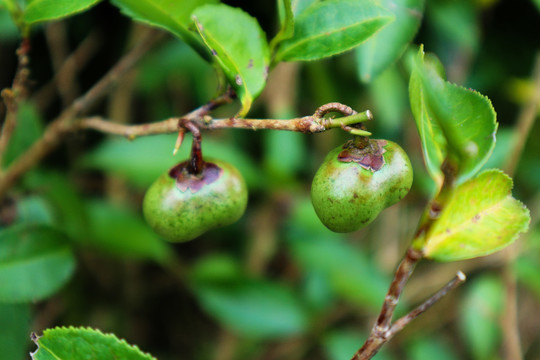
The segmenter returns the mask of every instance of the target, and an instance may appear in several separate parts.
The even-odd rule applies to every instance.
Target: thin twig
[[[314,115],[290,119],[246,119],[238,118],[216,119],[203,115],[205,113],[198,110],[187,115],[181,118],[175,117],[158,122],[138,125],[129,125],[114,123],[98,116],[87,118],[80,120],[79,125],[80,129],[92,129],[111,134],[121,135],[131,139],[141,136],[169,133],[173,133],[178,131],[178,125],[180,120],[185,120],[196,124],[199,129],[204,130],[230,129],[231,128],[240,129],[257,130],[266,129],[292,131],[308,134],[323,132],[333,128],[341,127],[343,124],[358,123],[368,120],[372,118],[371,112],[368,110],[362,113],[339,118],[322,119]]]
[[[18,66],[12,85],[10,89],[4,89],[1,94],[6,106],[6,113],[0,136],[0,168],[2,165],[3,157],[16,126],[18,109],[18,103],[27,97],[27,84],[30,73],[28,67],[29,63],[29,59],[28,55],[30,50],[30,43],[28,38],[23,38],[20,46],[16,52],[18,59]]]
[[[390,337],[391,337],[401,330],[408,324],[413,320],[426,311],[430,308],[441,299],[449,292],[458,286],[466,280],[466,276],[463,272],[459,271],[454,279],[453,278],[450,282],[422,304],[412,311],[406,315],[399,319],[395,321],[390,330]]]
[[[367,360],[372,358],[384,344],[389,340],[391,333],[391,321],[400,296],[418,261],[422,258],[422,254],[413,248],[409,248],[405,256],[399,265],[394,275],[394,277],[384,301],[381,311],[376,321],[368,338],[363,345],[355,354],[351,360]]]
[[[33,101],[39,109],[44,109],[52,100],[56,93],[57,83],[59,88],[66,86],[59,84],[61,83],[72,82],[75,78],[77,74],[90,60],[100,47],[100,41],[98,33],[95,31],[90,33],[64,61],[50,82],[41,87],[32,97]]]
[[[151,30],[147,36],[136,46],[129,52],[101,79],[85,94],[74,101],[72,105],[67,108],[53,121],[48,125],[42,137],[35,142],[28,150],[17,158],[7,169],[0,179],[0,199],[4,196],[6,191],[27,171],[34,166],[53,149],[59,144],[63,136],[68,132],[77,128],[76,117],[81,113],[87,110],[106,94],[112,87],[118,83],[118,80],[142,58],[154,44],[159,37],[159,33]]]

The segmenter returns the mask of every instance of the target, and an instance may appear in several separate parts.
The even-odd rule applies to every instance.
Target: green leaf
[[[454,43],[468,52],[474,52],[478,49],[480,42],[479,20],[480,16],[477,11],[478,6],[475,3],[468,0],[454,0],[452,1],[432,1],[428,2],[427,10],[428,14],[426,17],[434,30],[442,35],[439,39],[439,42],[445,42],[445,47],[451,47],[451,43]]]
[[[430,360],[434,359],[441,360],[455,360],[459,359],[455,353],[451,344],[447,343],[443,340],[433,336],[427,335],[409,342],[404,347],[407,353],[407,359],[416,360]]]
[[[281,16],[281,27],[278,33],[274,37],[270,43],[270,53],[273,54],[276,46],[283,41],[292,37],[294,33],[294,16],[293,11],[291,5],[291,0],[278,0],[278,6],[280,10],[280,14],[283,13],[283,16]]]
[[[405,124],[405,115],[408,110],[407,95],[407,88],[405,80],[400,73],[396,66],[391,66],[371,82],[369,89],[370,94],[373,101],[373,112],[376,116],[375,124],[377,128],[377,135],[385,138],[394,139],[400,135]]]
[[[517,275],[519,282],[525,286],[530,291],[534,293],[537,299],[540,299],[540,277],[537,275],[540,274],[540,259],[526,256],[521,256],[514,262],[513,266]]]
[[[265,133],[263,138],[264,150],[264,159],[263,161],[265,168],[269,174],[269,178],[276,184],[281,187],[292,181],[304,164],[307,156],[305,148],[305,135],[300,133],[281,131],[271,131]],[[282,155],[287,153],[287,157]]]
[[[436,120],[434,119],[428,104],[428,100],[425,93],[420,75],[418,71],[413,70],[409,82],[409,94],[411,109],[414,117],[421,142],[424,161],[429,174],[435,182],[438,189],[442,186],[444,180],[444,176],[440,168],[447,154],[446,147],[446,140],[442,131]],[[440,65],[439,61],[432,58],[429,59],[436,61]]]
[[[136,360],[157,360],[148,354],[142,352],[138,347],[129,345],[125,340],[119,340],[114,334],[104,334],[98,330],[87,328],[62,327],[52,328],[44,331],[42,336],[35,336],[34,341],[39,348],[32,354],[32,360],[72,360],[95,359]]]
[[[219,0],[184,0],[180,1],[158,0],[111,0],[115,6],[119,7],[122,13],[136,21],[142,22],[149,25],[158,27],[170,32],[180,38],[188,44],[205,59],[209,61],[211,58],[210,54],[204,47],[195,34],[188,29],[191,24],[190,14],[198,7],[205,4],[215,3]]]
[[[310,6],[295,19],[295,28],[293,37],[285,41],[280,45],[276,57],[276,61],[303,61],[320,59],[338,54],[356,47],[394,19],[392,14],[369,1],[345,0],[330,0],[322,2],[318,2]]]
[[[19,36],[19,30],[13,21],[11,16],[8,10],[4,8],[0,5],[0,40],[4,42],[12,42],[16,41]]]
[[[302,268],[309,272],[314,271],[324,275],[331,287],[334,293],[354,304],[375,311],[379,309],[386,293],[389,280],[370,260],[368,255],[360,249],[345,242],[343,236],[332,232],[322,225],[314,211],[310,201],[306,199],[300,202],[291,217],[287,237],[287,244],[293,257]],[[343,264],[347,264],[346,271]]]
[[[62,173],[51,171],[41,171],[34,170],[26,175],[24,179],[25,187],[35,193],[39,193],[43,199],[47,199],[47,206],[51,208],[52,221],[48,222],[55,225],[56,228],[61,230],[68,235],[70,239],[77,241],[81,240],[88,233],[89,225],[84,202],[71,180]]]
[[[41,118],[34,106],[28,102],[24,102],[19,105],[17,116],[17,122],[4,155],[4,164],[8,165],[31,146],[43,133],[43,123]]]
[[[531,0],[534,4],[540,13],[540,0]]]
[[[360,77],[365,83],[369,82],[380,74],[401,56],[417,32],[421,22],[424,4],[424,0],[379,0],[380,5],[394,14],[396,20],[386,26],[362,44],[356,50],[356,55]]]
[[[28,196],[28,197],[21,199],[17,202],[17,223],[33,224],[54,225],[54,219],[53,210],[50,205],[43,197],[37,196]]]
[[[325,1],[323,0],[292,0],[291,3],[291,8],[295,18],[309,7],[316,3],[319,3]]]
[[[41,21],[56,20],[70,16],[87,10],[96,5],[100,0],[30,0],[25,8],[23,17],[25,22],[29,24]]]
[[[239,274],[237,266],[229,260],[225,261],[220,258],[213,257],[209,259],[205,259],[199,263],[192,269],[191,280],[191,286],[203,309],[211,315],[225,327],[244,337],[259,339],[268,339],[284,337],[302,333],[307,330],[307,318],[303,307],[293,292],[287,286],[262,280],[251,279]],[[226,271],[218,274],[219,269]]]
[[[249,110],[254,99],[258,96],[265,86],[269,68],[269,50],[265,35],[256,19],[240,9],[221,4],[219,5],[206,5],[195,10],[192,17],[203,40],[213,55],[214,59],[224,72],[229,82],[235,90],[242,103],[242,108],[237,116],[245,116]]]
[[[50,296],[60,289],[69,279],[73,273],[75,266],[75,259],[69,243],[63,234],[51,228],[43,226],[33,226],[29,227],[21,225],[12,227],[0,233],[0,301],[12,303],[17,302],[28,302],[41,300]]]
[[[500,323],[500,319],[503,314],[504,310],[505,288],[500,277],[485,275],[470,282],[468,286],[467,292],[460,307],[461,311],[459,315],[461,332],[463,335],[463,339],[468,346],[472,354],[471,358],[479,360],[495,359],[500,346],[500,338],[501,332]]]
[[[27,304],[0,304],[0,324],[3,324],[0,328],[0,349],[2,349],[2,359],[19,360],[27,359],[28,335],[30,330],[31,312],[31,305]]]
[[[169,245],[160,239],[146,224],[140,216],[130,209],[117,206],[107,203],[99,201],[89,201],[87,204],[87,209],[91,231],[87,244],[96,247],[101,250],[116,256],[140,259],[150,259],[160,263],[164,263],[168,261],[172,255],[172,251]]]
[[[90,168],[98,169],[125,177],[130,182],[141,187],[147,187],[163,173],[176,164],[187,159],[190,149],[189,145],[191,140],[187,134],[183,145],[176,156],[171,155],[177,135],[157,135],[153,136],[143,137],[131,142],[121,138],[112,138],[105,141],[93,151],[89,152],[82,160],[82,166]],[[250,188],[260,188],[265,180],[260,178],[260,172],[250,157],[230,143],[219,142],[208,136],[204,139],[202,147],[205,158],[209,160],[214,157],[228,162],[235,166],[242,174]]]
[[[517,237],[519,233],[527,231],[530,220],[529,211],[523,204],[511,196],[512,179],[499,170],[486,170],[473,179],[467,181],[454,189],[440,216],[432,226],[426,235],[426,242],[423,250],[426,257],[441,261],[456,261],[490,254],[499,250],[513,242]]]
[[[497,128],[496,115],[489,99],[476,91],[458,86],[444,80],[442,73],[442,65],[432,58],[424,59],[423,49],[421,47],[411,77],[409,91],[411,106],[417,125],[421,139],[427,168],[440,188],[442,184],[442,176],[439,168],[444,160],[448,160],[449,164],[457,169],[457,182],[462,182],[474,176],[490,156],[495,144],[495,135]]]

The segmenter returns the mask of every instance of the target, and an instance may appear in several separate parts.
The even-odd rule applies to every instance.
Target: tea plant
[[[244,9],[214,0],[167,1],[155,0],[32,0],[0,0],[0,22],[19,43],[11,85],[2,90],[4,120],[0,137],[0,223],[0,318],[5,325],[0,340],[12,360],[22,357],[30,336],[36,346],[32,359],[150,359],[154,358],[106,331],[122,336],[122,320],[109,320],[121,326],[109,328],[77,307],[94,307],[97,300],[83,282],[110,284],[111,272],[117,265],[135,266],[135,279],[112,276],[130,288],[122,299],[147,311],[160,311],[167,325],[151,324],[143,331],[171,337],[168,350],[156,348],[159,358],[209,358],[205,343],[220,339],[212,348],[216,359],[271,358],[321,358],[319,346],[333,359],[392,358],[392,351],[412,359],[460,357],[458,352],[418,330],[390,351],[378,353],[394,336],[466,280],[463,271],[436,272],[438,291],[430,284],[404,303],[399,301],[418,264],[433,271],[443,265],[429,261],[452,263],[497,253],[527,231],[532,219],[526,206],[511,195],[516,165],[528,150],[524,148],[538,112],[540,75],[536,75],[512,140],[494,150],[499,126],[491,100],[477,91],[451,82],[441,61],[415,40],[425,13],[453,38],[464,57],[469,49],[471,17],[482,5],[465,1],[449,2],[345,0],[277,0],[277,31],[270,31]],[[538,293],[536,250],[517,261],[508,250],[502,265],[506,278],[477,275],[463,302],[451,298],[463,314],[466,353],[475,359],[493,358],[498,352],[499,326],[493,318],[506,311],[504,334],[506,359],[522,357],[514,306],[516,278]],[[89,88],[76,75],[93,56],[96,67],[105,56],[91,31],[69,55],[70,29],[86,29],[81,23],[113,12],[124,23],[110,28],[131,27],[130,48],[96,82],[96,70]],[[299,64],[314,83],[304,90],[323,100],[306,99],[305,116],[295,117],[294,94]],[[405,252],[390,279],[370,255],[399,249]],[[41,60],[34,54],[47,44],[54,74],[49,84],[36,92]],[[352,59],[361,85],[340,84],[340,73]],[[171,288],[184,290],[183,304],[151,302],[152,297],[166,298]],[[352,316],[376,317],[368,335],[348,330],[374,321]],[[194,110],[167,100],[169,92],[187,98],[177,102],[196,103]],[[402,104],[404,77],[408,83],[409,112]],[[146,276],[143,266],[157,273],[141,287],[134,286]],[[325,133],[327,157],[322,156],[319,133]],[[173,351],[181,342],[188,342],[191,353]],[[32,307],[37,308],[35,324],[27,326]],[[258,118],[262,104],[267,103],[268,118]],[[365,87],[378,104],[372,110]],[[385,240],[384,228],[397,229]],[[191,151],[182,143],[191,134]],[[530,206],[538,206],[537,188]],[[101,34],[101,42],[108,42],[108,34]],[[115,43],[108,49],[118,56]],[[102,107],[107,96],[111,109]],[[118,288],[108,289],[114,299]],[[109,262],[103,270],[98,261]],[[283,340],[294,336],[298,343]]]

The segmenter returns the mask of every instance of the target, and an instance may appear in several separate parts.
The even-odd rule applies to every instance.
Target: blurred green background
[[[64,233],[72,251],[65,261],[66,269],[76,262],[74,274],[58,288],[50,288],[45,299],[26,304],[0,298],[0,360],[28,359],[33,348],[28,334],[59,325],[88,326],[111,332],[162,360],[173,359],[314,359],[347,360],[361,346],[379,310],[393,274],[433,188],[424,166],[418,136],[408,103],[408,74],[402,59],[369,83],[362,80],[354,51],[322,61],[279,64],[270,75],[268,85],[249,113],[250,118],[287,118],[308,115],[324,103],[339,101],[359,111],[370,109],[376,119],[366,125],[375,137],[395,140],[409,153],[415,172],[413,189],[402,202],[384,211],[369,227],[349,235],[334,234],[320,224],[309,202],[310,180],[327,152],[347,140],[347,133],[337,130],[311,135],[272,131],[223,130],[203,133],[204,156],[223,159],[235,165],[245,177],[250,191],[248,210],[239,223],[210,232],[187,244],[167,244],[149,229],[140,215],[143,192],[156,177],[188,156],[189,137],[175,158],[171,155],[176,135],[148,136],[131,141],[90,131],[70,134],[62,146],[20,181],[0,209],[1,226],[46,225]],[[491,99],[499,120],[496,149],[486,167],[506,168],[516,163],[514,195],[531,209],[532,227],[510,249],[484,258],[448,264],[422,262],[405,290],[399,314],[426,299],[462,269],[469,280],[395,337],[375,359],[436,359],[504,359],[505,314],[508,276],[517,275],[518,322],[524,359],[540,359],[540,191],[540,125],[537,121],[526,136],[519,136],[524,108],[540,90],[540,2],[528,0],[427,0],[421,27],[414,41],[441,58],[450,81],[477,90]],[[8,164],[30,144],[61,109],[100,78],[144,31],[105,1],[86,13],[40,27],[31,33],[31,100],[20,109],[19,120],[25,131],[17,131],[6,156]],[[146,123],[184,114],[212,99],[218,88],[214,69],[179,40],[167,35],[93,112],[123,123]],[[0,88],[10,87],[16,68],[15,52],[20,39],[6,11],[0,10]],[[275,1],[225,1],[255,16],[269,37],[278,31]],[[74,50],[78,55],[74,72],[68,81],[52,82],[55,72]],[[240,107],[235,103],[216,110],[215,117],[231,117]],[[510,157],[516,142],[527,138],[520,158]],[[508,258],[514,259],[509,267],[504,267]],[[6,110],[0,105],[0,119]]]

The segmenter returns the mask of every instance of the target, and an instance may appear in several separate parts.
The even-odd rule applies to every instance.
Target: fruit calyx
[[[199,169],[199,173],[195,174],[192,171],[191,161],[188,160],[178,164],[169,170],[168,175],[173,179],[175,179],[176,186],[180,191],[184,192],[188,190],[192,193],[198,192],[203,186],[208,185],[219,179],[223,171],[219,166],[213,163],[203,161]]]
[[[387,145],[387,140],[374,140],[365,138],[368,142],[364,141],[360,142],[352,139],[343,145],[344,150],[339,153],[338,158],[339,162],[355,162],[365,169],[374,172],[379,170],[384,166],[385,162],[383,154],[387,151],[383,147]]]

